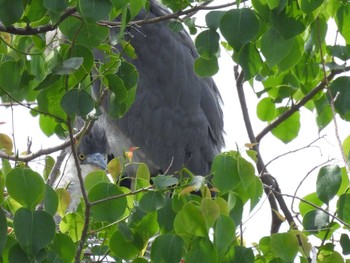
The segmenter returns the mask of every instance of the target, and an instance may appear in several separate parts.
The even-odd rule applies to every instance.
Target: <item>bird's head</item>
[[[100,169],[105,170],[107,167],[108,155],[110,148],[106,135],[105,130],[96,123],[95,123],[90,132],[84,136],[82,138],[78,147],[78,155],[81,165],[88,165],[94,167],[96,169]]]

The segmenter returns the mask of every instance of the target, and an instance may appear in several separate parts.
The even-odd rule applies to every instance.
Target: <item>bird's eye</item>
[[[78,156],[81,161],[84,161],[86,158],[84,154],[80,153]]]

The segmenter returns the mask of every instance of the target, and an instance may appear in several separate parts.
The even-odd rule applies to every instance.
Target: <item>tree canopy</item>
[[[2,161],[0,173],[0,262],[80,262],[84,259],[99,260],[107,258],[116,262],[292,262],[298,258],[300,262],[345,262],[350,252],[350,215],[349,168],[350,136],[343,141],[338,137],[342,159],[341,164],[332,162],[316,168],[318,174],[315,189],[305,196],[293,196],[299,202],[298,211],[291,210],[286,204],[277,180],[270,174],[259,149],[260,142],[270,133],[286,144],[297,138],[300,130],[301,108],[315,113],[315,121],[320,132],[338,117],[346,122],[350,121],[350,81],[348,64],[350,56],[350,2],[345,0],[258,0],[234,2],[223,1],[200,2],[189,0],[164,0],[163,2],[173,13],[152,19],[135,20],[136,15],[143,9],[149,9],[149,0],[94,0],[50,1],[0,0],[0,95],[2,106],[15,104],[27,108],[38,121],[45,136],[57,135],[65,139],[62,143],[35,152],[17,153],[10,134],[0,133],[0,157]],[[229,53],[235,66],[233,73],[249,140],[246,151],[230,151],[219,154],[212,163],[211,182],[184,169],[180,178],[163,174],[150,179],[149,167],[139,163],[132,189],[119,186],[124,167],[132,161],[132,151],[113,159],[108,165],[109,178],[104,171],[97,171],[88,175],[84,183],[87,194],[76,212],[66,213],[68,193],[65,189],[52,189],[52,179],[59,171],[62,160],[51,158],[51,154],[70,146],[74,152],[74,146],[99,116],[89,114],[101,104],[91,96],[91,84],[98,79],[102,80],[107,90],[113,94],[110,115],[119,119],[131,107],[137,86],[138,76],[136,68],[122,57],[136,58],[135,51],[124,35],[127,27],[167,21],[169,28],[175,32],[185,29],[192,35],[199,55],[192,67],[200,77],[212,76],[220,70],[218,59],[223,52]],[[270,204],[272,217],[271,235],[256,239],[254,244],[247,244],[242,233],[243,210],[253,210],[262,199],[264,191]],[[257,117],[267,125],[255,135],[249,113],[245,92],[252,88],[258,100]],[[111,59],[102,66],[95,64],[93,49],[103,50]],[[31,169],[31,161],[45,155],[45,168],[42,172]],[[84,128],[75,135],[72,127],[76,116],[86,120]],[[63,218],[57,230],[54,219],[55,213]],[[289,231],[279,232],[280,226],[285,220],[289,227]],[[205,13],[205,24],[198,24],[196,17]],[[119,33],[110,38],[110,30],[116,28]],[[200,188],[201,196],[190,193]],[[116,43],[122,48],[114,49]]]

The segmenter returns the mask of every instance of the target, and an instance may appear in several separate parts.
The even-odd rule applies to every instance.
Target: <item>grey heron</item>
[[[85,136],[80,145],[79,150],[83,159],[82,164],[88,163],[88,153],[111,154],[115,156],[121,156],[131,147],[140,147],[133,154],[134,162],[143,162],[147,164],[152,175],[160,173],[174,173],[184,167],[188,168],[193,174],[205,176],[209,174],[212,161],[224,145],[223,133],[223,117],[220,94],[212,78],[202,78],[196,75],[193,68],[194,62],[198,55],[191,38],[185,31],[175,32],[171,31],[165,22],[160,22],[136,27],[128,27],[125,37],[135,49],[137,58],[132,59],[124,55],[124,59],[134,64],[138,71],[139,77],[138,87],[135,100],[129,111],[121,119],[114,119],[108,116],[108,94],[102,102],[102,113],[99,117],[89,135]],[[73,163],[71,173],[67,172],[59,186],[63,186],[69,182],[69,190],[74,201],[70,208],[76,207],[79,201],[80,188]],[[169,14],[169,11],[155,0],[150,0],[150,10],[142,10],[135,19],[153,18]],[[93,89],[94,96],[98,99],[103,88],[101,81],[97,80],[94,84]],[[95,59],[103,63],[106,59],[102,51],[95,51]],[[135,171],[131,169],[126,172],[130,176]],[[118,34],[117,30],[112,30],[111,34]],[[122,51],[121,46],[116,46],[117,50]]]
[[[138,27],[132,26],[127,28],[125,38],[134,48],[137,56],[134,60],[124,55],[125,59],[135,65],[139,74],[139,82],[135,100],[129,111],[121,119],[113,119],[108,116],[108,98],[103,103],[102,108],[103,114],[97,122],[104,127],[114,155],[119,156],[130,147],[140,147],[134,154],[134,161],[147,163],[152,174],[163,173],[173,173],[184,167],[188,168],[192,173],[199,175],[208,175],[214,157],[224,147],[223,130],[223,117],[220,94],[212,78],[202,78],[197,76],[193,68],[194,62],[198,55],[191,38],[184,30],[180,32],[174,32],[169,29],[165,21],[157,23],[147,24]],[[134,19],[154,18],[169,14],[169,11],[155,0],[150,0],[150,10],[142,10]],[[94,93],[97,98],[103,88],[100,81],[95,81],[94,86]],[[105,58],[102,52],[95,52],[95,59],[103,62]],[[112,30],[111,34],[118,34],[117,30]],[[115,47],[122,51],[121,47]]]

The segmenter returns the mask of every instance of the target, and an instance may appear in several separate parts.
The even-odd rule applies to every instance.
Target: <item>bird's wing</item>
[[[153,170],[157,170],[173,172],[179,169],[184,165],[197,174],[205,174],[209,172],[211,162],[223,145],[223,115],[220,104],[221,99],[215,84],[211,78],[198,78],[193,69],[193,64],[197,54],[192,41],[188,34],[184,32],[176,33],[171,31],[164,21],[156,24],[147,24],[140,27],[132,27],[128,30],[130,43],[135,49],[138,59],[125,58],[135,65],[139,73],[139,80],[137,94],[134,104],[124,117],[118,120],[106,119],[110,127],[107,132],[110,137],[124,136],[131,145],[140,147],[140,159],[152,165]],[[165,10],[159,8],[159,4],[152,1],[149,14],[143,10],[136,19],[141,19],[146,16],[150,18],[164,14]],[[120,146],[112,144],[112,149]]]

